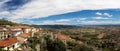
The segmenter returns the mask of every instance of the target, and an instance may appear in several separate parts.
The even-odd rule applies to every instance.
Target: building
[[[55,38],[59,40],[61,40],[65,45],[67,42],[68,41],[75,41],[75,40],[68,36],[58,33],[59,34],[55,34]]]
[[[10,51],[15,49],[19,47],[20,46],[19,41],[15,38],[8,38],[8,39],[0,41],[0,48],[3,48],[5,50],[10,50]]]
[[[3,25],[2,28],[0,25],[0,49],[1,47],[4,51],[5,50],[13,51],[19,48],[19,46],[22,46],[20,45],[28,40],[28,38],[33,37],[35,33],[39,31],[39,29],[33,27],[25,26],[7,26]]]
[[[0,27],[0,40],[3,40],[8,38],[9,36],[9,32],[7,32],[7,29],[2,27]]]
[[[21,35],[17,36],[17,39],[21,42],[19,43],[23,43],[27,41],[29,37],[30,39],[31,35],[32,34],[26,33],[22,33],[24,34],[19,34]]]

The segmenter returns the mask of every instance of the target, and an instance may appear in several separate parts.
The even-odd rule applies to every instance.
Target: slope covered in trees
[[[12,26],[17,25],[28,25],[26,24],[20,24],[13,22],[6,20],[0,20],[0,25],[8,25]]]

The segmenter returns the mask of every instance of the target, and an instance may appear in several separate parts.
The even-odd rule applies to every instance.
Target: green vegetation
[[[71,51],[95,51],[91,48],[83,45],[78,45],[74,47]]]
[[[50,51],[66,51],[66,49],[65,45],[62,41],[58,40],[53,40],[55,41],[49,40],[47,40],[47,50]]]
[[[0,20],[0,25],[8,25],[12,26],[19,25],[24,25],[28,26],[30,25],[24,24],[20,24],[16,23],[6,20]]]
[[[49,35],[45,35],[44,37],[46,41],[46,45],[48,45],[46,47],[48,51],[66,51],[66,49],[65,44],[61,41],[57,39],[53,40],[49,38],[51,37]]]
[[[67,45],[67,49],[74,49],[74,51],[77,50],[75,51],[80,51],[81,49],[85,51],[87,51],[84,49],[91,49],[92,51],[92,49],[96,50],[105,51],[119,51],[120,49],[120,34],[119,36],[120,31],[120,27],[118,26],[90,26],[82,27],[78,27],[74,26],[76,27],[66,28],[57,28],[59,29],[55,28],[51,28],[45,29],[52,32],[59,32],[66,35],[71,37],[72,38],[76,40],[76,43],[78,41],[82,41],[83,42],[85,46],[75,46],[77,45],[73,43],[75,42],[68,42]],[[75,47],[79,49],[75,49],[72,47]],[[85,48],[82,48],[83,47]]]
[[[9,25],[13,26],[14,25],[19,25],[19,24],[11,22],[11,21],[4,20],[0,20],[0,25]]]
[[[31,48],[31,51],[36,51],[37,49],[36,50],[36,45],[38,44],[41,46],[37,48],[40,48],[40,51],[98,51],[96,50],[101,51],[119,51],[120,49],[120,34],[119,36],[120,31],[120,27],[118,26],[108,26],[110,27],[98,26],[78,27],[74,26],[76,27],[71,26],[73,27],[70,26],[70,27],[63,26],[64,27],[62,28],[61,28],[62,26],[56,26],[57,27],[51,26],[54,28],[48,28],[49,26],[47,28],[46,26],[44,31],[47,32],[53,32],[53,35],[59,33],[67,35],[65,36],[70,36],[71,38],[75,40],[76,41],[67,41],[56,39],[55,37],[48,33],[49,34],[43,34],[45,33],[39,35],[38,33],[36,37],[29,38],[27,43],[26,46]],[[82,43],[82,44],[80,43],[81,41]],[[51,38],[52,37],[54,38]]]
[[[7,51],[5,50],[4,50],[1,48],[0,47],[0,51]]]
[[[71,50],[71,48],[72,50],[75,46],[80,45],[76,42],[67,41],[67,48]]]

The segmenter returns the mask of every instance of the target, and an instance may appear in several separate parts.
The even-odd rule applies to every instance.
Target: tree
[[[1,48],[0,47],[0,51],[7,51],[5,50],[4,50]]]
[[[47,50],[50,51],[66,51],[66,47],[64,43],[62,41],[58,40],[53,41],[49,39],[48,41],[47,39]]]
[[[76,45],[80,45],[76,42],[67,41],[67,48],[70,49],[74,48]]]
[[[74,47],[71,51],[95,51],[91,48],[87,47],[83,45],[78,45]]]

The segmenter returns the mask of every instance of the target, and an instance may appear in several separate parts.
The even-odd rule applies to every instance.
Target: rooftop
[[[30,28],[27,26],[11,26],[8,28],[13,29],[24,28]]]
[[[17,42],[20,42],[15,38],[8,38],[8,39],[1,41],[0,42],[0,47],[5,47],[13,44]]]
[[[2,31],[7,31],[7,29],[3,27],[0,27],[0,31],[1,31],[4,32]]]
[[[32,35],[28,33],[22,33],[24,34],[20,34],[19,36],[25,38],[26,38]]]

